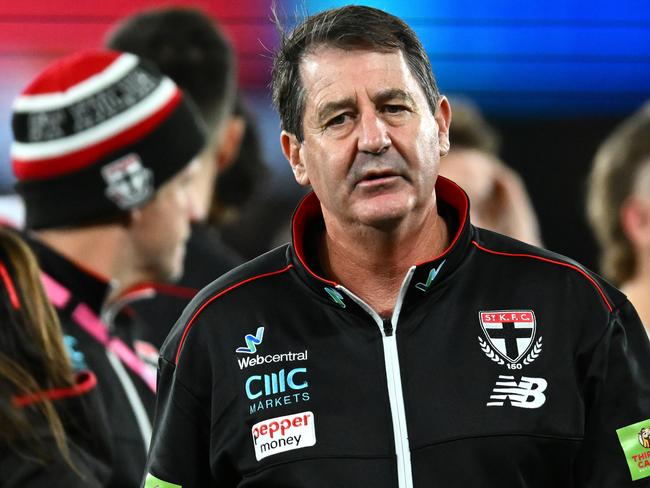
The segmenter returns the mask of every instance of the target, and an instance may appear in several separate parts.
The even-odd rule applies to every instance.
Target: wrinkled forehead
[[[410,69],[402,51],[397,49],[389,50],[363,49],[346,50],[328,45],[322,45],[303,57],[300,66],[300,75],[305,97],[305,107],[319,105],[332,99],[347,99],[359,96],[360,92],[370,95],[389,90],[400,91],[419,101],[426,101],[425,94]]]

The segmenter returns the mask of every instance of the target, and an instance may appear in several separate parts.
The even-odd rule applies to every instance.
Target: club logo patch
[[[269,456],[288,451],[312,446],[316,444],[315,428],[314,423],[314,416],[312,412],[308,411],[291,415],[269,419],[255,424],[252,428],[252,435],[256,459],[259,461]]]
[[[101,173],[107,185],[105,191],[105,195],[121,209],[129,209],[147,200],[153,193],[153,174],[152,170],[143,166],[142,161],[137,154],[133,153],[125,156],[102,167]]]
[[[535,378],[522,376],[519,382],[516,381],[514,376],[499,375],[499,378],[486,405],[490,407],[503,407],[507,402],[513,407],[532,409],[540,408],[546,400],[545,392],[549,383],[543,378]]]
[[[488,358],[500,365],[506,365],[510,369],[522,369],[522,364],[527,365],[533,362],[540,355],[542,348],[542,336],[536,337],[536,318],[533,310],[504,310],[500,311],[479,311],[479,321],[486,340],[478,336],[479,343],[481,348]]]

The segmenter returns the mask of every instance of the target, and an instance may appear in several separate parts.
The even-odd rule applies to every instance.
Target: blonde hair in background
[[[637,181],[642,175],[644,168],[650,164],[650,105],[646,104],[643,108],[626,120],[606,139],[597,152],[592,169],[588,179],[587,215],[601,248],[601,272],[609,279],[619,286],[633,276],[637,263],[632,244],[625,235],[620,216],[621,207],[629,196],[637,190]]]
[[[4,269],[4,281],[0,295],[0,409],[0,440],[24,455],[30,456],[45,460],[48,455],[39,441],[35,427],[26,414],[26,409],[32,409],[45,420],[64,459],[76,471],[70,459],[64,427],[51,401],[45,398],[25,408],[16,408],[13,398],[35,394],[45,389],[70,387],[74,382],[72,367],[63,340],[62,332],[57,316],[46,295],[41,282],[41,273],[35,258],[28,246],[11,230],[0,228],[0,262]],[[29,452],[16,447],[29,445]]]

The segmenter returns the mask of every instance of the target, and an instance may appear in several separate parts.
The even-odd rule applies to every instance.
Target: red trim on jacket
[[[233,290],[249,282],[262,278],[282,273],[287,271],[293,267],[291,263],[285,267],[285,268],[278,270],[254,276],[234,284],[218,293],[210,298],[200,306],[198,310],[194,313],[186,325],[179,344],[175,358],[175,364],[178,364],[178,360],[183,346],[190,329],[195,320],[204,308],[216,299]]]
[[[117,299],[121,299],[140,292],[154,290],[156,293],[183,298],[192,299],[200,290],[196,288],[182,286],[155,282],[143,282],[127,288]]]
[[[533,259],[554,264],[572,269],[583,275],[596,289],[605,303],[611,314],[613,307],[609,302],[603,290],[598,284],[590,275],[580,268],[572,264],[547,258],[530,254],[500,252],[483,247],[475,241],[472,241],[472,244],[479,249],[483,251],[491,254],[512,257],[521,257]]]
[[[338,283],[324,278],[312,271],[303,255],[305,229],[306,223],[316,216],[322,218],[322,211],[320,201],[314,192],[311,192],[303,198],[296,209],[292,223],[292,240],[295,253],[304,269],[315,278],[328,284],[334,287],[338,286]]]
[[[0,276],[7,290],[11,303],[12,307],[16,310],[20,310],[20,302],[18,296],[14,287],[13,281],[4,264],[5,263],[0,263]]]
[[[33,394],[18,396],[13,396],[12,401],[14,407],[21,408],[47,399],[53,401],[71,397],[80,396],[91,390],[96,386],[97,382],[96,376],[91,371],[85,371],[77,374],[74,385],[67,388],[58,388],[40,391]]]
[[[454,237],[449,245],[437,256],[420,263],[416,263],[416,266],[439,260],[452,251],[463,233],[469,214],[469,200],[467,195],[461,187],[451,180],[439,175],[435,187],[437,201],[443,201],[451,206],[461,216],[460,223],[457,229]]]

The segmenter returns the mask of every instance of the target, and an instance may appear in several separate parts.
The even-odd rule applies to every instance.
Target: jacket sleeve
[[[647,428],[650,435],[650,345],[645,331],[632,305],[626,300],[610,313],[609,324],[593,351],[584,389],[585,413],[585,429],[583,446],[577,460],[576,473],[576,486],[593,488],[618,487],[650,487],[650,461],[650,440],[649,436],[644,447],[642,429]]]
[[[210,421],[205,407],[178,378],[176,366],[162,356],[159,362],[158,389],[153,434],[147,461],[147,470],[143,484],[147,488],[157,486],[190,488],[215,486],[210,470],[209,455]]]

